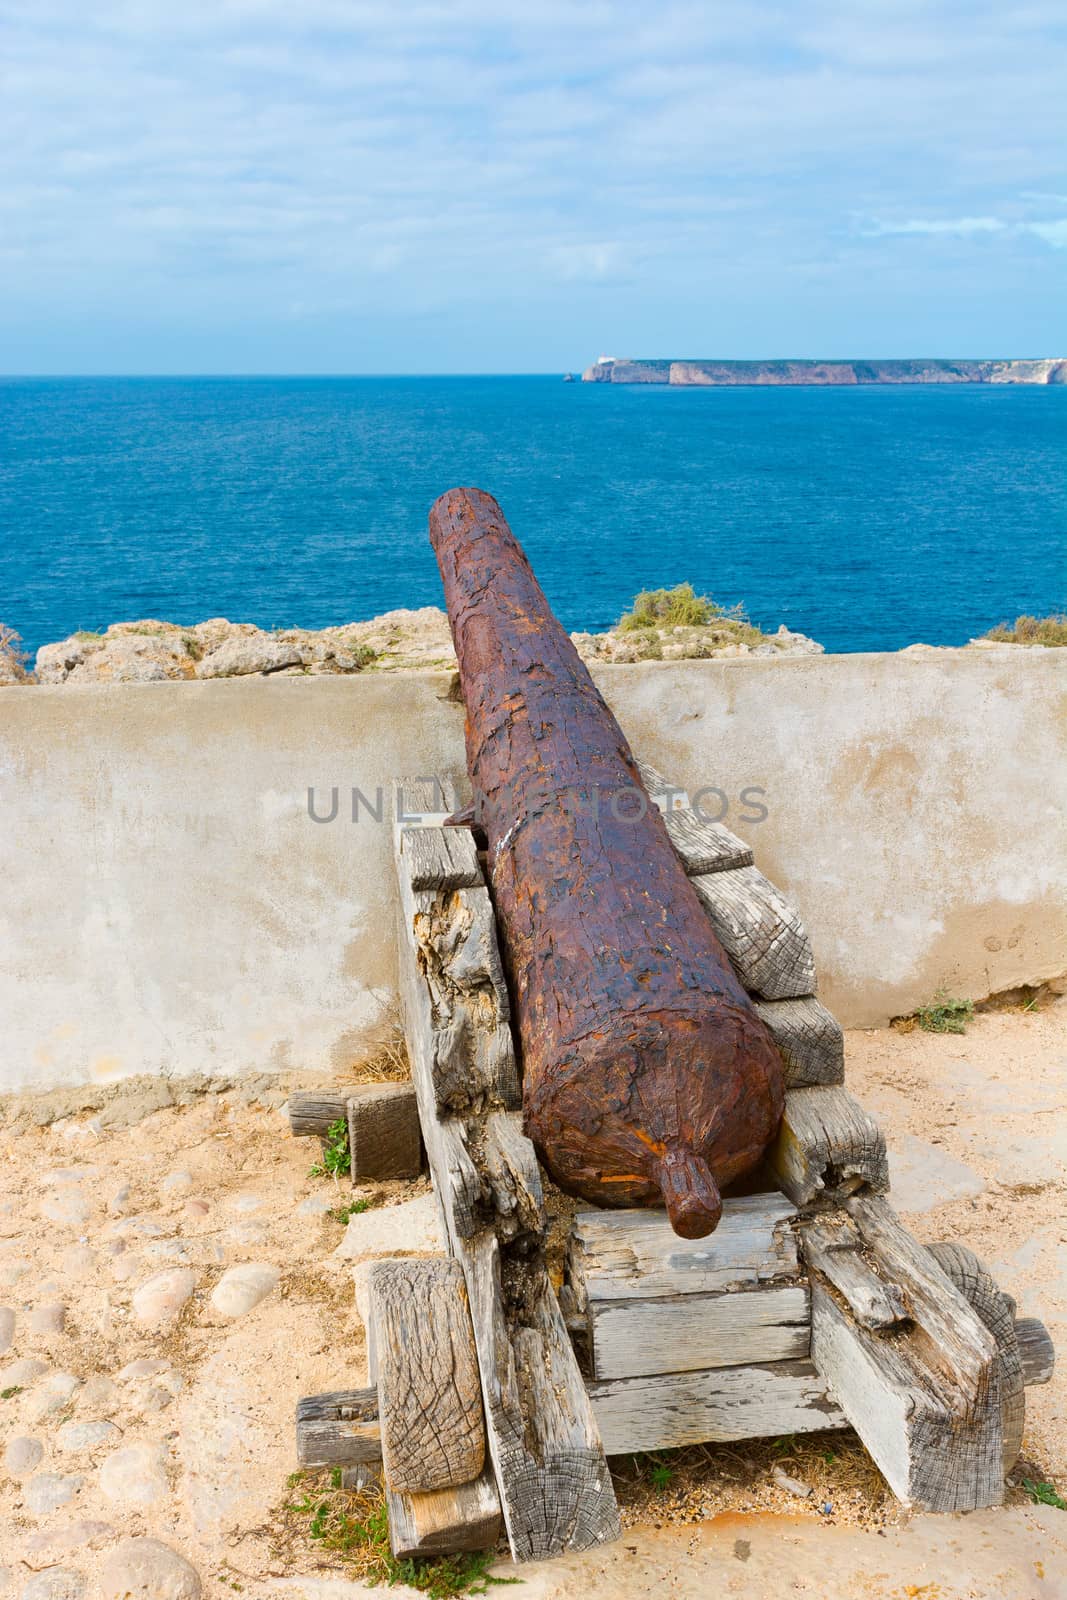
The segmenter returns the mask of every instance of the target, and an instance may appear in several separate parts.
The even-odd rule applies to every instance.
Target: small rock
[[[16,1317],[13,1308],[6,1306],[0,1306],[0,1353],[4,1353],[10,1348],[13,1341]]]
[[[143,1253],[145,1259],[152,1262],[165,1261],[174,1261],[183,1262],[189,1259],[188,1248],[183,1240],[175,1238],[150,1241],[144,1248]]]
[[[445,1251],[445,1246],[435,1196],[431,1192],[400,1205],[373,1210],[350,1217],[344,1237],[333,1255],[334,1260],[357,1260],[361,1258],[400,1255],[436,1254]]]
[[[129,1506],[145,1507],[153,1504],[167,1495],[169,1488],[165,1472],[165,1452],[161,1446],[148,1444],[137,1444],[116,1451],[107,1458],[100,1471],[99,1480],[101,1489],[108,1499]]]
[[[41,1213],[44,1218],[60,1226],[76,1229],[82,1229],[88,1220],[90,1208],[87,1202],[76,1188],[62,1188],[57,1192],[48,1196],[41,1204]]]
[[[116,1283],[124,1283],[137,1276],[143,1271],[145,1263],[141,1255],[131,1252],[118,1254],[111,1262],[111,1276]]]
[[[84,1244],[77,1244],[66,1248],[61,1258],[61,1267],[65,1278],[81,1280],[93,1274],[97,1263],[96,1252]]]
[[[231,638],[205,656],[198,666],[197,675],[203,678],[214,678],[275,672],[291,666],[299,666],[303,663],[300,651],[268,634],[257,631],[254,635]]]
[[[12,1287],[23,1277],[33,1269],[33,1263],[27,1259],[17,1258],[4,1262],[0,1269],[0,1285],[7,1287]]]
[[[114,1216],[124,1216],[129,1212],[132,1203],[131,1196],[131,1187],[129,1183],[124,1183],[108,1202],[108,1212]]]
[[[808,1498],[814,1493],[810,1486],[784,1472],[782,1468],[776,1465],[772,1469],[771,1475],[775,1483],[785,1491],[799,1498]]]
[[[106,1374],[96,1373],[89,1377],[77,1394],[75,1403],[80,1412],[100,1412],[109,1409],[114,1403],[116,1396],[115,1385]]]
[[[86,1592],[86,1582],[83,1576],[73,1569],[56,1566],[47,1568],[31,1576],[20,1591],[19,1600],[81,1600]]]
[[[190,1173],[182,1169],[171,1173],[164,1177],[159,1186],[161,1191],[168,1194],[191,1188],[193,1183],[193,1179]]]
[[[247,1248],[265,1244],[271,1235],[267,1222],[252,1219],[235,1225],[227,1229],[224,1236],[228,1243]]]
[[[34,1391],[26,1405],[24,1414],[31,1423],[35,1423],[65,1408],[81,1385],[81,1380],[71,1374],[63,1372],[54,1372],[47,1376]]]
[[[222,1315],[235,1318],[246,1314],[262,1301],[277,1285],[281,1275],[279,1269],[265,1264],[248,1263],[234,1266],[222,1275],[211,1296],[211,1303],[214,1309]]]
[[[229,1203],[230,1208],[238,1213],[247,1214],[263,1209],[266,1202],[263,1196],[253,1193],[243,1193],[232,1197]]]
[[[17,1436],[9,1440],[4,1453],[3,1462],[5,1470],[11,1477],[21,1477],[35,1470],[43,1457],[44,1452],[42,1443],[35,1438],[24,1436]]]
[[[61,1334],[64,1330],[66,1308],[61,1302],[37,1307],[30,1313],[29,1326],[31,1333],[38,1335],[50,1335]]]
[[[189,1199],[183,1207],[184,1214],[192,1220],[198,1220],[208,1215],[210,1210],[209,1202],[199,1199]]]
[[[29,1387],[48,1370],[47,1363],[31,1358],[22,1358],[9,1364],[0,1371],[0,1390],[13,1388],[24,1389]]]
[[[74,1551],[97,1545],[111,1538],[115,1532],[111,1525],[98,1520],[80,1519],[71,1522],[46,1528],[28,1538],[23,1547],[23,1559],[26,1565],[36,1571],[46,1569]]]
[[[310,1216],[318,1217],[329,1213],[335,1206],[334,1200],[318,1195],[311,1195],[301,1202],[296,1209],[296,1214],[301,1217]]]
[[[171,1364],[164,1359],[160,1358],[141,1357],[134,1360],[129,1363],[118,1372],[117,1376],[120,1382],[128,1382],[156,1376],[168,1370]]]
[[[197,1283],[197,1273],[190,1268],[180,1267],[154,1275],[134,1293],[132,1304],[135,1316],[143,1326],[154,1329],[162,1328],[174,1322],[191,1296]]]
[[[194,1568],[174,1550],[158,1541],[147,1538],[125,1540],[106,1557],[99,1578],[100,1600],[201,1600],[202,1590],[201,1581]]]
[[[105,1421],[71,1421],[60,1426],[56,1434],[56,1444],[60,1451],[67,1453],[89,1452],[109,1441],[120,1438],[120,1430],[112,1423]]]
[[[62,1476],[50,1473],[42,1473],[30,1479],[26,1486],[24,1496],[26,1507],[33,1515],[40,1516],[50,1514],[70,1502],[78,1492],[84,1480],[79,1476]]]

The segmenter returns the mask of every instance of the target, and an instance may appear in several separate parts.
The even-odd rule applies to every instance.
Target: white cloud
[[[919,219],[892,221],[875,219],[863,226],[865,237],[876,238],[898,235],[950,236],[963,238],[994,234],[1005,235],[1034,235],[1055,248],[1067,248],[1067,219],[1056,219],[1044,221],[1018,221],[989,216]]]

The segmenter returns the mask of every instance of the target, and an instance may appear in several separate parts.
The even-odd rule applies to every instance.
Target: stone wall
[[[301,1069],[320,1074],[349,1060],[393,991],[395,957],[388,787],[399,772],[463,778],[463,714],[444,672],[16,688],[0,693],[0,1018],[0,1092],[158,1075]],[[928,999],[939,986],[976,997],[1067,971],[1067,879],[1062,808],[1067,652],[1007,649],[653,663],[593,669],[637,752],[692,790],[709,789],[703,804],[753,843],[758,864],[798,902],[813,937],[825,999],[848,1025],[878,1025]],[[353,786],[374,805],[381,785],[384,819],[350,818]],[[308,787],[325,816],[338,789],[337,819],[318,823],[308,816]]]

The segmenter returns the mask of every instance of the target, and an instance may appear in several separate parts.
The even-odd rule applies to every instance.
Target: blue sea
[[[753,621],[773,630],[781,621],[839,652],[896,649],[914,641],[955,645],[1016,614],[1062,608],[1067,598],[1067,388],[680,389],[572,384],[545,377],[401,379],[93,379],[0,381],[0,620],[19,630],[28,648],[116,621],[152,617],[188,624],[216,615],[269,627],[336,625],[398,607],[443,603],[427,532],[427,510],[438,493],[457,484],[478,484],[498,497],[558,616],[570,630],[610,627],[640,589],[688,581],[723,604],[743,603]]]

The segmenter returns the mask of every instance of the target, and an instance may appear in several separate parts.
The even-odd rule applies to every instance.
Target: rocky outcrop
[[[114,624],[102,633],[78,633],[61,642],[44,646],[37,653],[35,681],[45,684],[136,683],[170,680],[216,679],[241,676],[350,674],[362,671],[455,670],[456,662],[446,613],[437,607],[395,610],[365,621],[317,631],[294,629],[271,632],[217,618],[188,628],[156,620]],[[721,616],[704,626],[647,628],[571,635],[581,656],[588,661],[628,663],[643,660],[819,653],[823,646],[784,627],[767,636],[745,623]],[[33,681],[14,654],[6,661],[0,650],[0,685]]]
[[[668,384],[672,386],[824,386],[879,384],[1015,384],[1038,385],[1067,383],[1067,358],[972,360],[923,359],[907,360],[774,360],[752,361],[722,360],[639,360],[603,358],[583,373],[583,382]]]

